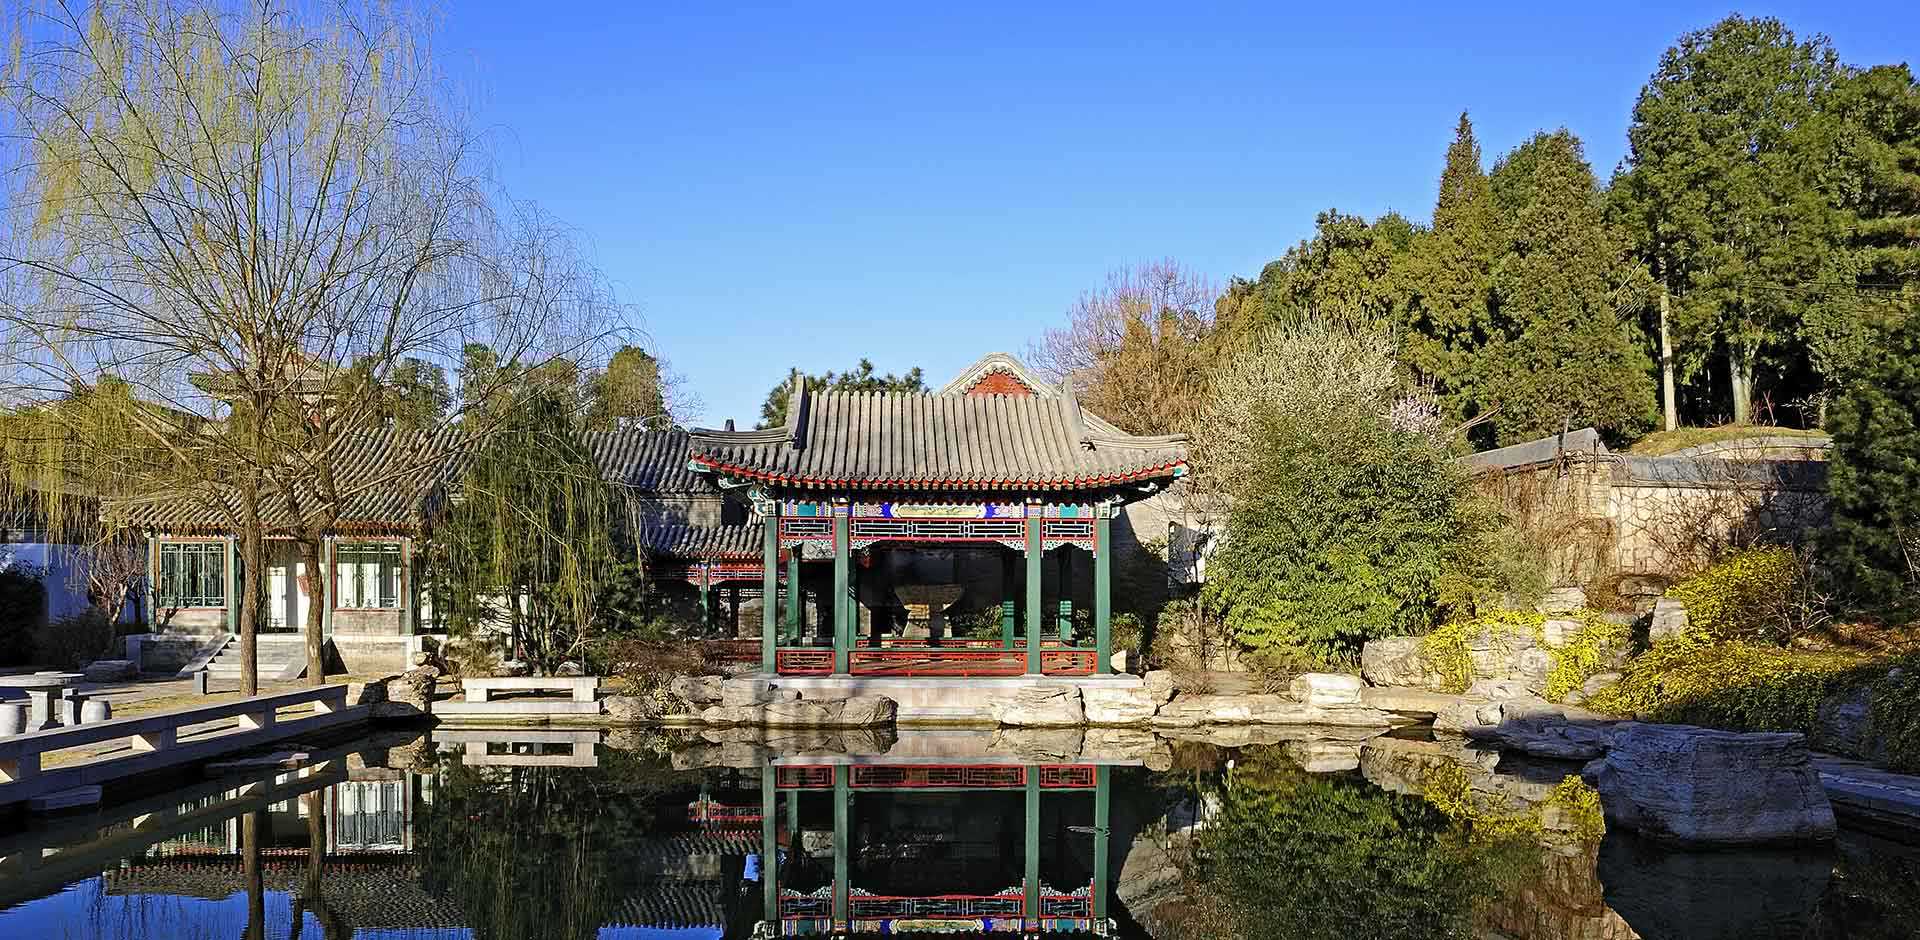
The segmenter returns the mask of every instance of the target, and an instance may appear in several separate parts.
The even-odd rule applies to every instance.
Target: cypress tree
[[[1406,262],[1408,293],[1402,342],[1403,362],[1433,387],[1441,403],[1455,419],[1471,417],[1484,410],[1484,393],[1476,355],[1490,327],[1489,288],[1499,229],[1490,182],[1482,166],[1481,150],[1468,115],[1462,112],[1447,154],[1434,212],[1433,228],[1417,238]]]

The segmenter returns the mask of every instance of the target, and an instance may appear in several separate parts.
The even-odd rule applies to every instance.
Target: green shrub
[[[1885,749],[1889,765],[1899,771],[1911,773],[1920,772],[1920,657],[1908,657],[1897,670],[1890,670],[1887,675],[1872,684],[1870,697],[1871,705],[1867,736],[1880,741]]]
[[[1798,731],[1809,734],[1817,725],[1820,706],[1827,698],[1860,681],[1871,661],[1856,654],[1791,651],[1777,646],[1717,638],[1700,631],[1693,631],[1663,640],[1628,664],[1620,683],[1594,697],[1587,706],[1604,711],[1658,721],[1701,725],[1743,731]]]
[[[1788,632],[1793,620],[1791,609],[1801,566],[1790,548],[1771,546],[1744,550],[1673,586],[1666,595],[1685,604],[1690,626],[1719,638],[1776,639]]]
[[[65,668],[79,668],[97,659],[120,657],[110,655],[117,636],[116,625],[97,609],[89,608],[83,612],[61,618],[49,624],[36,644],[38,661],[44,665]]]

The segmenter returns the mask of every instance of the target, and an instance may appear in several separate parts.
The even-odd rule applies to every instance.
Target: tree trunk
[[[255,587],[264,587],[264,543],[259,484],[255,481],[243,489],[243,515],[241,563],[236,582],[240,588],[239,631],[241,646],[241,670],[240,691],[243,696],[253,697],[259,693],[257,628],[261,618],[264,594]]]
[[[1676,430],[1678,426],[1675,369],[1669,331],[1669,293],[1663,285],[1660,299],[1659,332],[1662,395],[1664,407],[1664,429],[1668,431]]]
[[[1729,377],[1733,408],[1733,424],[1746,425],[1751,419],[1752,388],[1755,352],[1739,341],[1728,343]]]
[[[304,626],[307,685],[314,686],[325,685],[324,628],[325,610],[333,602],[334,584],[334,573],[330,558],[326,558],[323,536],[309,531],[298,540],[303,565],[309,574],[310,594]]]

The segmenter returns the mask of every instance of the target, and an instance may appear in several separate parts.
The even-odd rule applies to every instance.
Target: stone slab
[[[581,702],[532,699],[514,699],[499,701],[475,702],[442,701],[433,703],[432,712],[436,717],[469,717],[537,719],[552,716],[599,716],[603,709],[598,701]]]

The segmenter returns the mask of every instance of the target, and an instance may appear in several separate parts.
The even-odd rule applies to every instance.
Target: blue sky
[[[1020,352],[1113,267],[1170,256],[1217,279],[1251,274],[1310,232],[1315,212],[1330,207],[1371,216],[1391,208],[1426,219],[1457,113],[1471,111],[1489,160],[1540,128],[1569,127],[1604,177],[1621,158],[1631,103],[1662,52],[1682,31],[1707,26],[1736,7],[1693,4],[1527,4],[1500,11],[1467,5],[1265,4],[721,4],[460,2],[447,5],[438,55],[473,100],[476,120],[500,134],[499,174],[515,196],[534,199],[577,228],[592,256],[640,312],[647,335],[705,400],[700,422],[753,421],[767,388],[792,368],[842,369],[866,355],[885,371],[921,366],[936,385],[988,350]],[[1920,59],[1920,4],[1888,2],[1745,5],[1740,13],[1779,16],[1798,32],[1830,35],[1846,62],[1864,64]]]

